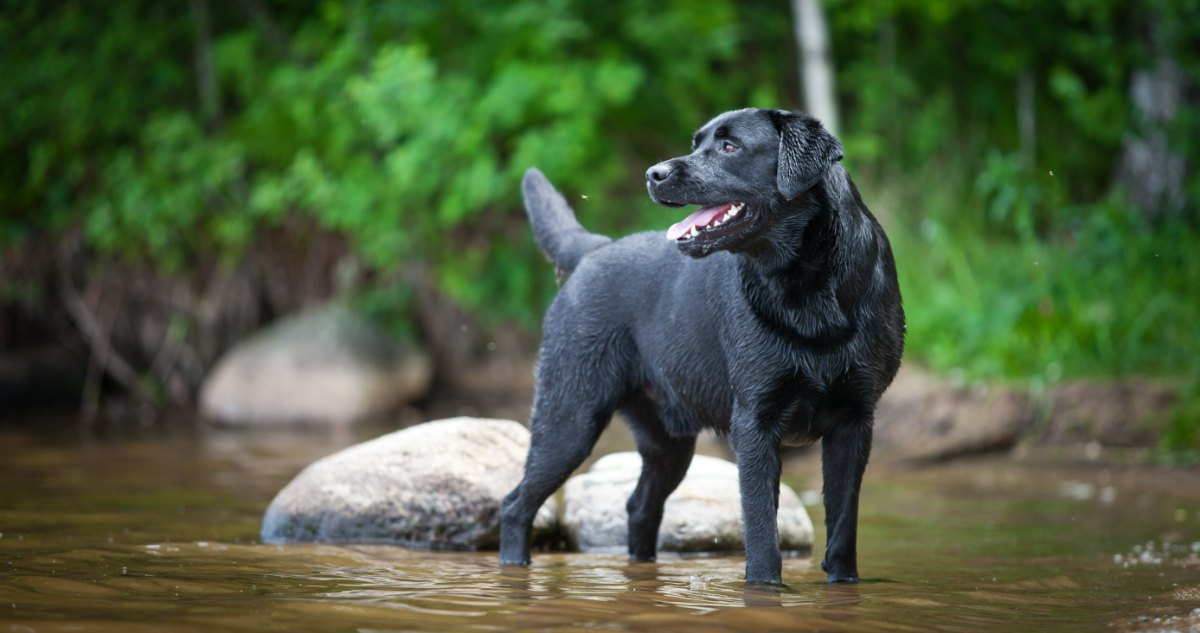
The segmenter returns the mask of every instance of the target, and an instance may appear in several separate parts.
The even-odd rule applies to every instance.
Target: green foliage
[[[406,269],[429,270],[438,289],[489,320],[517,320],[532,329],[554,288],[553,274],[531,241],[516,187],[525,168],[538,165],[568,194],[588,228],[611,234],[669,225],[670,213],[647,203],[640,178],[646,165],[683,151],[692,130],[718,111],[740,106],[799,106],[791,16],[787,3],[667,0],[322,2],[316,7],[266,2],[266,19],[244,9],[254,3],[208,3],[216,112],[202,112],[197,64],[198,21],[184,6],[137,0],[111,2],[0,0],[0,248],[81,225],[91,247],[104,258],[136,260],[174,272],[242,256],[265,230],[299,216],[318,229],[345,236],[374,281],[362,303],[372,313],[402,313],[411,294],[396,288]],[[1122,139],[1140,124],[1128,100],[1130,76],[1165,50],[1194,85],[1200,85],[1200,1],[827,0],[848,166],[894,238],[910,322],[909,359],[975,377],[1040,380],[1088,374],[1196,373],[1199,274],[1189,258],[1200,244],[1195,224],[1147,225],[1110,190]],[[1200,160],[1200,113],[1184,107],[1170,136],[1192,167]],[[1024,76],[1031,82],[1036,144],[1021,147],[1016,87]],[[1151,46],[1143,27],[1151,13],[1167,26],[1163,41]],[[1200,205],[1200,180],[1190,179],[1190,210]]]
[[[915,232],[896,227],[892,231],[909,319],[909,343],[926,362],[943,371],[958,371],[975,378],[1023,378],[1045,383],[1070,375],[1186,375],[1195,368],[1200,346],[1194,325],[1199,314],[1193,289],[1200,286],[1200,269],[1189,264],[1200,245],[1200,235],[1189,225],[1144,226],[1120,204],[1104,201],[1080,210],[1087,217],[1059,228],[1053,239],[1039,239],[1026,232],[1019,217],[998,215],[972,227],[952,217],[926,216]],[[1006,237],[1014,222],[1020,238]]]
[[[553,288],[552,273],[531,243],[516,191],[522,172],[538,164],[568,190],[590,192],[592,203],[581,205],[583,219],[601,230],[628,231],[652,211],[644,199],[604,196],[627,182],[633,156],[646,156],[646,147],[682,148],[696,122],[753,94],[772,102],[776,95],[761,88],[773,67],[725,83],[711,69],[735,57],[745,34],[738,29],[740,5],[649,2],[451,3],[430,0],[374,8],[358,2],[325,2],[317,13],[275,6],[275,30],[286,34],[284,43],[232,5],[212,3],[210,51],[221,107],[214,120],[205,120],[195,97],[197,22],[186,12],[167,12],[150,2],[70,3],[58,8],[13,1],[0,19],[6,87],[0,98],[9,116],[0,132],[0,188],[7,193],[0,244],[81,223],[91,246],[106,256],[138,260],[178,272],[216,257],[232,260],[252,244],[257,232],[297,214],[312,217],[320,229],[345,234],[368,268],[382,272],[416,265],[435,272],[437,285],[453,298],[494,318],[517,318],[531,325]],[[88,50],[90,32],[103,33],[98,56]],[[767,14],[786,19],[786,8],[770,7]]]
[[[1044,385],[1066,377],[1138,374],[1188,377],[1199,369],[1200,269],[1193,261],[1200,242],[1195,213],[1200,206],[1200,186],[1188,179],[1190,216],[1152,225],[1110,188],[1124,138],[1143,130],[1128,96],[1132,74],[1170,55],[1193,87],[1200,85],[1200,1],[1130,3],[1102,0],[1044,3],[1016,0],[860,2],[828,0],[844,113],[844,143],[867,200],[883,217],[894,243],[909,322],[908,359],[972,379],[1001,379]],[[1176,461],[1195,458],[1200,430],[1200,391],[1186,389],[1163,441],[1163,454]],[[1173,146],[1193,168],[1200,162],[1200,108],[1182,106],[1168,134]],[[1031,79],[1034,146],[1021,147],[1017,94],[1022,75]],[[1163,26],[1157,42],[1146,39],[1152,22]]]
[[[129,148],[118,150],[102,171],[98,195],[88,201],[94,206],[85,219],[86,233],[94,246],[104,251],[135,253],[175,271],[198,261],[208,248],[214,245],[223,253],[248,245],[253,225],[244,213],[242,188],[247,167],[237,145],[208,139],[192,118],[176,113],[157,116],[146,123],[140,141],[141,146],[155,148],[152,160]]]
[[[147,113],[183,90],[190,78],[187,66],[162,57],[162,52],[189,40],[188,22],[177,19],[175,10],[153,3],[111,3],[101,7],[82,2],[48,3],[9,0],[0,5],[0,99],[0,248],[39,230],[59,230],[87,214],[98,164],[123,146],[134,141]]]

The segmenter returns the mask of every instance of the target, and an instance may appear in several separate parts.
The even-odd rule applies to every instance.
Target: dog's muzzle
[[[674,159],[661,162],[649,168],[646,173],[647,190],[651,200],[658,204],[673,208],[685,206],[685,204],[665,198],[659,194],[658,187],[666,184],[677,176],[678,170]]]

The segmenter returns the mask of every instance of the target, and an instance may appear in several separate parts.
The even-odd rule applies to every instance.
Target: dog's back
[[[564,284],[547,312],[543,326],[544,341],[571,341],[576,348],[589,350],[596,362],[610,367],[615,389],[650,392],[655,408],[671,435],[696,434],[704,428],[727,429],[733,396],[722,343],[730,329],[738,327],[730,318],[738,309],[727,302],[736,297],[736,272],[732,256],[724,252],[699,260],[683,256],[659,231],[628,235],[589,252]],[[679,343],[685,338],[700,343],[693,346]]]

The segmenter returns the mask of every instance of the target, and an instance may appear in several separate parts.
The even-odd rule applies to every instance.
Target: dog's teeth
[[[740,211],[743,206],[741,203],[735,205],[728,211],[727,215],[731,217],[736,216]]]

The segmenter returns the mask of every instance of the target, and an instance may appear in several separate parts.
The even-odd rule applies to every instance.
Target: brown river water
[[[685,558],[665,556],[656,563],[629,563],[620,556],[538,553],[528,569],[500,568],[495,553],[433,553],[382,546],[263,545],[256,542],[262,513],[279,488],[312,460],[383,431],[364,429],[342,435],[230,433],[181,424],[182,429],[34,431],[26,426],[0,426],[0,631],[555,631],[559,630],[666,631],[1200,631],[1200,476],[1194,471],[986,459],[916,470],[869,467],[862,500],[859,553],[864,583],[847,586],[826,586],[818,564],[825,534],[819,528],[814,557],[784,560],[785,587],[773,592],[744,585],[742,557]],[[789,461],[785,480],[798,491],[820,490],[819,469],[812,455]],[[814,492],[806,492],[815,524],[824,520]]]

